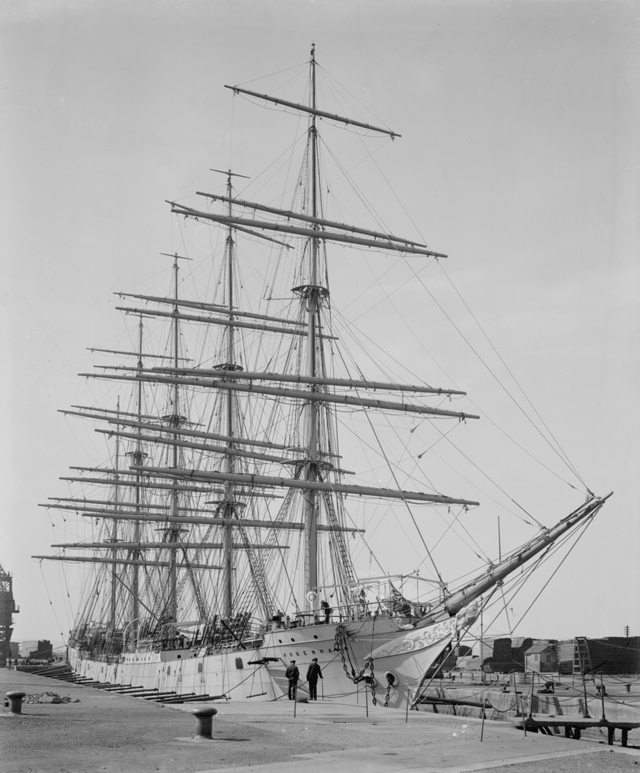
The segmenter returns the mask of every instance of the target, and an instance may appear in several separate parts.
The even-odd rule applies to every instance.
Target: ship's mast
[[[302,284],[294,289],[301,301],[301,315],[306,321],[306,330],[278,329],[286,335],[306,334],[306,359],[302,368],[307,386],[304,391],[225,382],[219,385],[224,390],[251,391],[303,400],[304,409],[301,444],[305,450],[305,457],[297,466],[295,478],[288,483],[303,490],[304,556],[304,589],[306,610],[311,611],[318,607],[318,549],[319,509],[321,499],[325,497],[330,511],[329,496],[339,490],[338,484],[330,484],[322,480],[320,463],[322,452],[323,418],[331,402],[355,403],[360,407],[370,404],[359,397],[336,395],[325,388],[330,382],[324,373],[323,336],[320,315],[322,305],[329,296],[329,289],[322,284],[321,250],[325,240],[330,240],[387,250],[432,256],[440,256],[419,243],[391,235],[325,220],[321,218],[320,177],[318,158],[319,148],[317,122],[320,118],[385,134],[393,138],[399,136],[393,131],[320,110],[317,106],[315,45],[312,45],[309,66],[309,99],[306,105],[294,103],[264,94],[259,94],[237,86],[226,86],[236,93],[259,98],[309,115],[307,154],[308,185],[304,213],[287,213],[257,204],[258,210],[302,220],[302,225],[264,221],[233,215],[229,207],[226,215],[201,211],[171,202],[172,211],[189,217],[223,223],[253,234],[264,230],[307,237],[307,245],[303,260]],[[233,321],[231,316],[223,323],[229,326],[252,327],[251,323]],[[376,403],[374,407],[405,410],[406,406]],[[223,197],[213,195],[209,197],[231,204],[231,196]],[[240,200],[240,207],[252,207],[253,203]],[[168,383],[172,376],[157,378]],[[214,382],[205,386],[216,388]],[[277,485],[288,485],[279,480]],[[335,521],[335,513],[329,516]]]
[[[140,574],[138,562],[141,558],[141,552],[136,547],[131,554],[131,559],[135,562],[132,566],[132,613],[131,617],[132,637],[135,643],[138,638],[140,615]],[[142,473],[141,469],[144,462],[144,453],[142,449],[142,431],[141,426],[137,428],[135,448],[131,455],[133,465],[136,469],[135,504],[134,509],[136,513],[142,513]],[[143,321],[140,315],[138,327],[138,360],[137,364],[138,374],[144,370],[143,358]],[[138,422],[141,423],[143,412],[143,382],[138,380],[136,397]],[[134,521],[133,543],[140,543],[142,523],[141,521]]]
[[[307,375],[313,378],[319,375],[316,349],[318,333],[317,322],[321,291],[327,292],[318,286],[318,266],[319,240],[316,236],[310,238],[310,253],[309,284],[303,290],[307,306],[307,356]],[[315,490],[309,489],[305,495],[305,587],[308,610],[317,608],[317,591],[318,579],[317,556],[318,497]],[[310,100],[311,114],[309,132],[311,215],[314,220],[318,218],[318,184],[316,108],[316,74],[315,45],[312,44],[310,66],[311,87],[310,92]],[[319,407],[316,401],[310,400],[307,405],[307,416],[305,445],[308,453],[304,473],[304,480],[315,482],[318,476],[318,423]],[[310,387],[310,391],[316,391],[316,385]],[[313,229],[318,231],[318,225],[314,223]]]
[[[234,517],[234,482],[227,480],[224,487],[225,493],[222,514],[225,524],[223,528],[223,614],[227,619],[231,617],[233,612],[233,534],[232,521]],[[226,241],[227,285],[227,307],[229,324],[227,328],[227,348],[225,370],[235,370],[235,338],[234,317],[234,251],[235,245],[232,226],[229,226]],[[230,475],[235,472],[234,438],[234,393],[229,389],[226,394],[226,433],[229,439],[226,444],[225,464],[226,472]],[[232,215],[232,174],[229,170],[227,177],[228,215]]]
[[[109,628],[113,631],[116,626],[116,598],[118,578],[117,574],[118,564],[115,562],[118,557],[117,542],[118,544],[118,520],[114,519],[112,526],[111,536],[111,540],[114,546],[112,552],[113,562],[111,570],[110,605]],[[116,435],[115,444],[115,467],[114,506],[116,510],[119,508],[120,500],[119,482],[120,458],[120,438]],[[120,401],[118,397],[117,406],[117,413],[118,419],[120,412]]]
[[[237,433],[235,417],[237,401],[234,390],[228,388],[225,392],[226,403],[225,410],[225,468],[224,497],[217,513],[223,518],[222,537],[223,560],[222,565],[222,615],[229,620],[233,614],[233,583],[234,565],[233,522],[236,516],[235,483],[232,476],[236,473],[237,446],[236,437]],[[229,224],[225,243],[226,285],[225,327],[227,336],[226,361],[217,365],[221,372],[228,373],[243,370],[236,362],[236,330],[238,326],[235,304],[235,245],[233,224]],[[226,198],[228,218],[232,217],[233,188],[232,177],[246,177],[228,170],[225,174],[227,179]],[[216,173],[222,170],[212,169]]]
[[[177,556],[175,550],[170,550],[166,614],[168,622],[175,622],[177,618]],[[174,278],[174,298],[175,302],[173,314],[173,358],[174,368],[179,366],[179,293],[178,280],[179,276],[178,255],[175,253],[173,266]],[[169,423],[172,428],[178,429],[181,423],[180,408],[180,386],[176,382],[173,386],[173,411],[169,417]],[[180,493],[176,480],[171,492],[170,512],[173,518],[179,518]],[[170,543],[178,542],[180,530],[175,520],[165,534],[165,540]],[[179,453],[179,448],[177,444],[172,446],[172,469],[178,469]]]

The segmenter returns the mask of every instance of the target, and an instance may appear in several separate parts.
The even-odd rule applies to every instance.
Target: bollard
[[[26,694],[25,692],[16,691],[6,692],[6,696],[10,702],[10,711],[15,714],[22,714],[22,701]]]
[[[213,707],[200,707],[192,710],[192,714],[196,717],[197,722],[196,739],[200,738],[212,740],[212,719],[217,713],[217,709]]]

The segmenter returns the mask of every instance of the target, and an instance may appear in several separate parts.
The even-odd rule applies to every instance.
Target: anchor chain
[[[365,659],[363,668],[357,673],[351,659],[351,655],[348,648],[348,642],[345,627],[341,624],[337,624],[335,632],[334,651],[339,651],[341,655],[342,667],[348,679],[354,684],[365,681],[371,692],[373,706],[377,704],[377,698],[375,692],[375,679],[373,658],[369,657]],[[369,667],[369,674],[364,673]],[[387,703],[384,705],[388,705],[388,693],[387,696]],[[347,665],[347,658],[349,662],[349,668]]]
[[[392,681],[393,677],[389,674],[387,676],[387,686],[385,696],[384,708],[388,708],[389,703],[389,699],[392,686]]]

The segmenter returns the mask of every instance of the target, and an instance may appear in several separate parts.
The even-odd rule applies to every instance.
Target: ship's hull
[[[156,689],[161,693],[208,695],[213,698],[224,697],[236,700],[242,700],[257,697],[269,700],[276,698],[271,677],[264,669],[249,664],[258,658],[258,650],[236,650],[223,653],[207,654],[206,649],[196,649],[164,650],[159,652],[142,650],[126,653],[119,657],[95,659],[69,646],[69,662],[75,672],[98,682]]]
[[[181,694],[207,695],[235,700],[271,700],[288,697],[288,681],[284,671],[293,659],[300,670],[299,697],[309,697],[306,671],[313,658],[317,658],[323,677],[318,686],[318,697],[350,703],[372,702],[374,695],[378,704],[392,707],[405,706],[434,662],[458,634],[463,618],[459,617],[422,628],[404,627],[400,618],[383,618],[286,628],[279,627],[267,633],[261,645],[254,649],[239,649],[222,653],[207,653],[207,649],[192,649],[130,652],[111,660],[93,660],[70,647],[69,661],[76,672],[97,681],[136,686]]]

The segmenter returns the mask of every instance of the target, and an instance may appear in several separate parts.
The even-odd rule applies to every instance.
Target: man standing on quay
[[[313,659],[307,670],[306,678],[308,682],[310,700],[317,700],[317,686],[318,680],[323,678],[320,665],[319,666],[317,657]]]
[[[289,700],[296,700],[297,687],[299,676],[299,670],[294,661],[291,661],[285,673],[288,680],[288,696]]]

